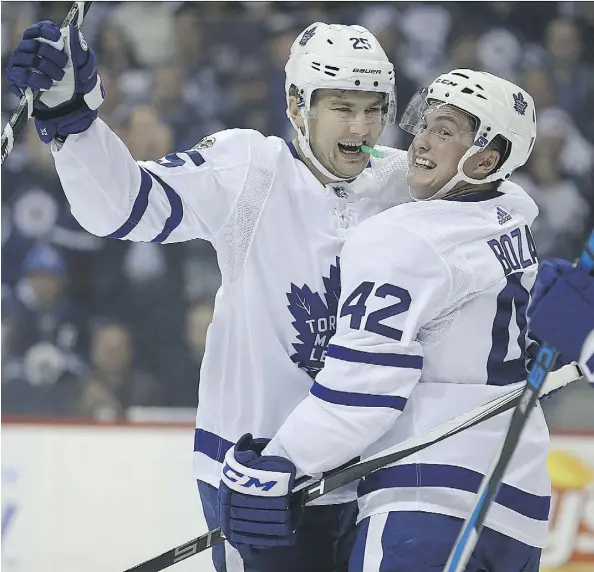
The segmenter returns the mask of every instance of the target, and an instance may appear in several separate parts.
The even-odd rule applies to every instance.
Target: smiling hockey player
[[[275,534],[289,543],[301,509],[293,506],[290,492],[296,475],[318,476],[358,455],[366,458],[516,388],[526,379],[526,311],[539,264],[530,227],[538,212],[535,203],[520,187],[507,181],[512,172],[528,160],[537,133],[533,98],[517,86],[491,74],[462,69],[442,75],[411,99],[400,125],[415,136],[409,151],[409,183],[416,202],[397,206],[366,221],[346,241],[341,260],[342,291],[338,306],[337,331],[328,347],[325,368],[318,376],[307,399],[297,407],[271,442],[253,440],[248,433],[228,452],[222,478],[220,502],[224,532],[229,541],[243,549],[260,550]],[[510,414],[504,414],[366,477],[359,485],[358,536],[350,560],[349,572],[426,572],[442,570],[463,521],[474,504],[475,495],[508,427]],[[536,572],[546,536],[551,491],[546,465],[549,437],[540,405],[531,416],[468,568],[468,572]]]
[[[209,240],[216,248],[223,285],[217,295],[201,371],[195,441],[195,474],[209,528],[219,526],[217,491],[224,454],[248,429],[272,438],[294,408],[306,397],[317,373],[323,368],[328,341],[335,331],[337,302],[340,294],[339,257],[344,240],[364,219],[408,198],[406,152],[384,149],[380,160],[374,148],[386,124],[395,121],[394,69],[374,36],[360,26],[312,24],[294,42],[286,69],[287,112],[296,129],[296,139],[291,143],[250,130],[231,129],[204,138],[194,148],[167,155],[156,161],[135,161],[124,144],[96,114],[104,95],[97,73],[94,52],[72,26],[61,31],[49,21],[29,27],[9,62],[7,81],[14,87],[46,90],[35,108],[34,119],[40,138],[51,145],[57,170],[73,213],[82,226],[95,235],[128,240],[170,243],[200,238]],[[354,531],[356,495],[353,487],[322,499],[323,505],[307,508],[297,546],[279,546],[242,562],[239,553],[228,545],[214,548],[217,571],[332,572],[348,557],[349,531]]]

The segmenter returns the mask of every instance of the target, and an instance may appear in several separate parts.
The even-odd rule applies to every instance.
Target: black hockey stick
[[[294,492],[298,491],[304,504],[354,481],[358,480],[378,470],[401,460],[413,454],[504,412],[512,409],[518,404],[523,391],[523,386],[511,392],[446,422],[423,434],[379,453],[367,459],[330,472],[323,478],[317,481],[307,478],[295,487]],[[225,541],[219,527],[173,549],[124,571],[125,572],[159,572],[189,557],[206,550]],[[577,364],[570,364],[560,369],[549,377],[542,395],[550,393],[582,377],[582,372]]]
[[[40,97],[42,92],[32,91],[29,87],[25,92],[16,108],[12,114],[2,133],[1,140],[1,165],[11,152],[15,142],[21,134],[25,125],[32,115],[34,102]],[[60,28],[62,28],[74,23],[78,28],[81,25],[84,17],[90,8],[92,2],[74,2],[64,20]]]
[[[555,363],[559,354],[555,349],[547,344],[543,344],[539,349],[535,362],[528,375],[528,379],[511,419],[509,427],[499,451],[489,472],[484,478],[477,495],[477,500],[472,512],[464,524],[449,557],[444,572],[464,572],[477,542],[487,514],[498,493],[504,474],[515,451],[530,414],[538,399],[542,387]],[[578,267],[582,267],[588,272],[594,272],[594,229],[578,261]]]

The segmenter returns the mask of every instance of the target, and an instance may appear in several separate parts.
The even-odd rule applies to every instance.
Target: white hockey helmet
[[[312,94],[318,89],[370,91],[386,94],[386,104],[382,116],[382,123],[394,123],[396,119],[396,101],[394,68],[376,38],[365,27],[316,22],[304,30],[292,44],[289,58],[285,67],[286,75],[285,88],[287,104],[287,114],[296,130],[300,147],[304,154],[322,174],[334,180],[345,180],[328,171],[314,156],[309,143],[309,119],[311,110]],[[291,96],[296,96],[305,128],[305,133],[301,132],[290,116],[289,101]],[[293,85],[296,89],[296,94],[290,90]]]
[[[457,174],[430,199],[441,198],[461,181],[477,184],[482,184],[509,178],[513,171],[526,163],[532,151],[536,136],[536,117],[534,101],[527,92],[509,81],[488,73],[466,69],[457,69],[441,75],[427,87],[420,89],[407,105],[400,122],[400,127],[415,136],[422,128],[426,111],[441,105],[451,105],[471,115],[476,120],[476,129],[473,143],[459,161]],[[498,135],[504,138],[507,145],[498,169],[485,178],[478,180],[466,176],[463,171],[464,162],[473,155],[484,150]]]

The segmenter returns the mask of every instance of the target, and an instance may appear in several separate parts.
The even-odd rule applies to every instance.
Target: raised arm
[[[15,91],[20,92],[28,88],[44,91],[35,106],[34,117],[38,134],[42,141],[51,145],[57,171],[74,215],[81,225],[92,234],[135,241],[176,242],[199,238],[213,240],[228,218],[245,184],[254,151],[265,138],[253,130],[228,130],[209,137],[192,149],[170,154],[155,161],[135,161],[123,141],[97,116],[99,107],[106,96],[97,70],[95,54],[78,30],[72,26],[59,30],[53,22],[45,21],[29,27],[8,62],[7,81]]]

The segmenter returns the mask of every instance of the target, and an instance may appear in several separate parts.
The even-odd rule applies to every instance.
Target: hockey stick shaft
[[[448,421],[417,437],[408,440],[367,459],[330,472],[320,480],[306,479],[295,487],[295,491],[300,491],[301,501],[306,504],[319,497],[370,474],[376,470],[386,467],[430,446],[504,412],[512,409],[519,401],[523,388],[520,387],[471,411]],[[220,528],[218,528],[153,558],[124,571],[127,572],[159,572],[182,560],[208,549],[224,541]],[[543,395],[554,391],[582,377],[582,373],[577,364],[570,364],[551,375],[543,389]]]
[[[2,132],[1,141],[1,165],[11,152],[17,139],[21,134],[25,125],[32,115],[34,102],[40,97],[42,92],[32,91],[29,87],[25,92]],[[60,28],[73,24],[80,28],[84,17],[90,8],[92,2],[74,2],[71,7]]]
[[[540,347],[534,364],[529,372],[527,382],[512,416],[509,427],[499,451],[489,472],[484,478],[478,493],[477,501],[470,515],[463,526],[448,559],[444,572],[464,572],[477,542],[489,509],[497,495],[505,472],[515,451],[530,414],[538,399],[540,391],[559,354],[554,348],[545,343]],[[594,268],[594,232],[593,230],[578,261],[578,267],[582,267],[590,273]]]

